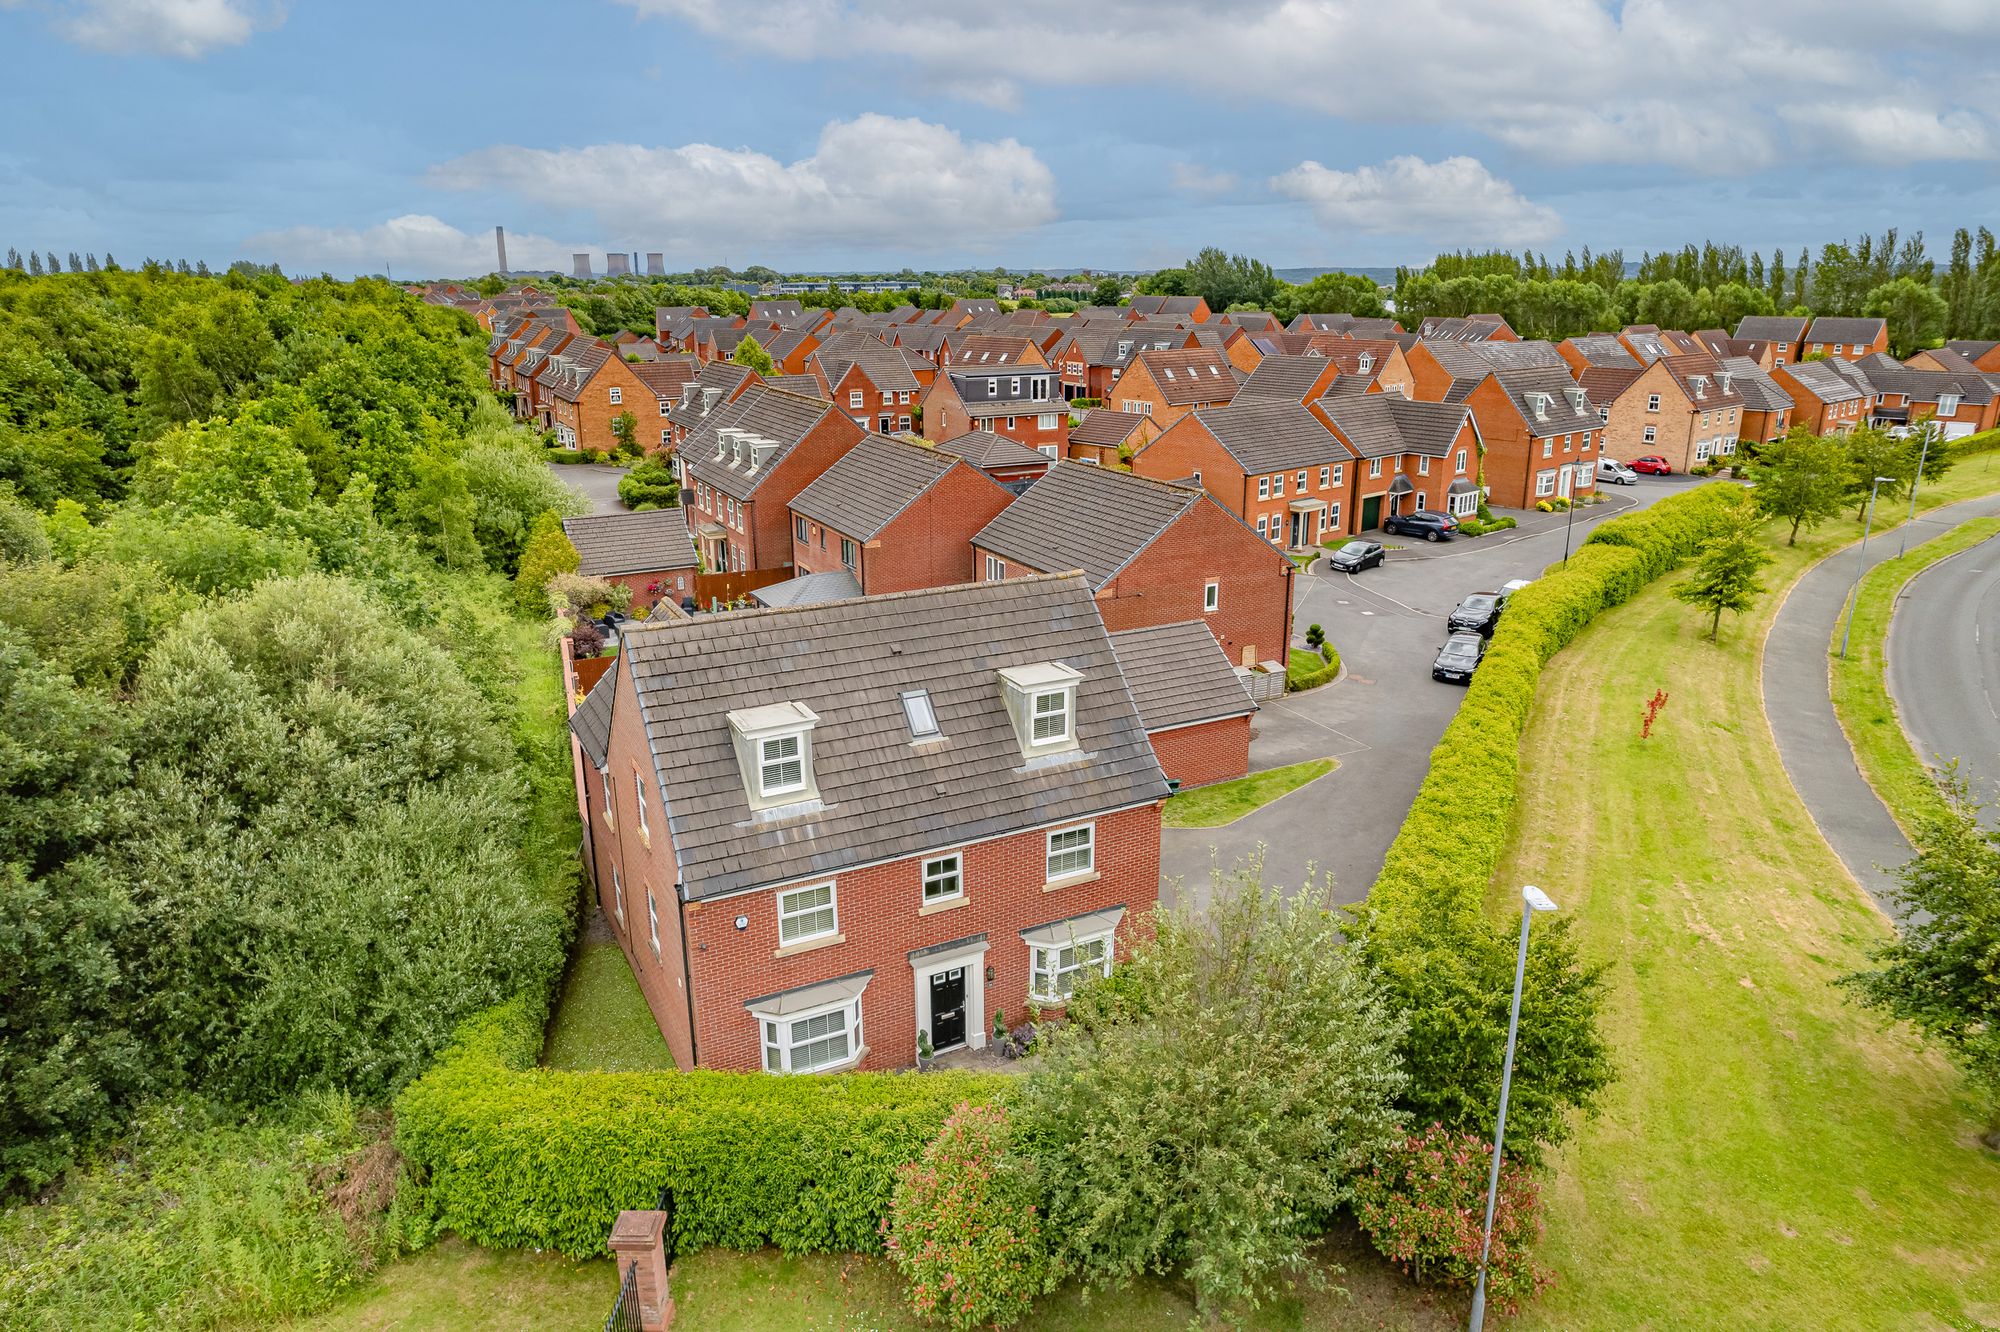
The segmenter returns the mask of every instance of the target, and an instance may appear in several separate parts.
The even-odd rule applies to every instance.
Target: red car
[[[1627,465],[1633,470],[1643,474],[1666,475],[1672,472],[1671,466],[1664,458],[1657,455],[1647,455],[1631,459]]]

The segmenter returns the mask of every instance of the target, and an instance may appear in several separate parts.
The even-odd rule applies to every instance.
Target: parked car
[[[1636,470],[1617,460],[1609,458],[1600,458],[1596,464],[1596,476],[1599,481],[1625,485],[1636,484],[1639,475]]]
[[[1328,556],[1329,567],[1334,571],[1352,574],[1383,563],[1385,556],[1384,546],[1376,542],[1361,540],[1353,540],[1345,543]]]
[[[1450,613],[1447,620],[1448,629],[1453,632],[1469,631],[1490,637],[1504,608],[1504,600],[1498,592],[1481,592],[1466,596]]]
[[[1418,510],[1410,513],[1394,515],[1384,520],[1382,526],[1384,531],[1392,534],[1422,536],[1425,540],[1434,542],[1451,538],[1457,533],[1459,526],[1457,519],[1443,510]]]
[[[1434,661],[1432,675],[1435,681],[1459,683],[1468,683],[1487,650],[1487,639],[1477,632],[1456,632],[1451,634]]]
[[[1530,585],[1532,580],[1524,579],[1514,579],[1503,583],[1497,594],[1503,610],[1510,600],[1513,594]]]
[[[1631,470],[1638,473],[1658,475],[1669,475],[1672,471],[1670,464],[1663,457],[1656,455],[1646,455],[1632,459],[1628,465]]]

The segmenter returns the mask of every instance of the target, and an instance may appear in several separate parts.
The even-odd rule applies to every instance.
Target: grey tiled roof
[[[1805,337],[1807,343],[1819,342],[1846,345],[1870,345],[1885,329],[1885,320],[1878,318],[1850,317],[1821,317],[1814,320]]]
[[[1601,428],[1602,424],[1586,393],[1581,407],[1573,406],[1568,397],[1568,390],[1580,388],[1570,376],[1566,367],[1496,370],[1496,380],[1505,391],[1532,435],[1538,437]],[[1538,418],[1530,399],[1537,393],[1549,396],[1545,417]]]
[[[1721,360],[1721,368],[1731,375],[1733,388],[1742,399],[1746,411],[1773,411],[1788,410],[1794,406],[1792,399],[1778,383],[1753,360],[1747,357],[1728,357]]]
[[[1087,585],[1072,575],[950,587],[790,609],[733,612],[626,630],[621,665],[635,680],[685,894],[695,900],[796,880],[1156,801],[1168,790]],[[749,809],[726,714],[790,701],[818,714],[810,742],[818,802],[758,816]],[[1074,724],[1079,751],[1024,762],[996,674],[1000,669],[1055,661],[1079,671]],[[927,689],[943,740],[914,745],[899,696],[910,689]]]
[[[764,607],[777,608],[819,604],[862,597],[863,591],[854,575],[844,569],[827,572],[804,574],[752,591],[749,596]]]
[[[1780,367],[1780,373],[1823,402],[1843,402],[1861,398],[1867,395],[1837,371],[1829,361],[1804,361]]]
[[[1976,361],[1989,353],[1996,347],[2000,347],[2000,342],[1988,340],[1952,340],[1945,343],[1946,348],[1956,351],[1971,360]]]
[[[1588,365],[1599,368],[1640,369],[1640,362],[1617,337],[1609,334],[1592,334],[1574,337],[1569,340],[1571,347],[1582,356]]]
[[[1086,410],[1075,427],[1070,430],[1068,438],[1071,442],[1106,447],[1116,447],[1129,438],[1146,418],[1136,413],[1128,413],[1109,408],[1098,407]]]
[[[1412,453],[1441,458],[1449,454],[1465,422],[1468,409],[1460,404],[1408,400],[1395,392],[1327,398],[1320,406],[1349,445],[1362,458]]]
[[[764,377],[765,383],[773,389],[810,398],[825,400],[825,393],[816,377],[810,374],[792,375],[775,373]]]
[[[1197,410],[1196,419],[1239,464],[1250,475],[1347,460],[1349,455],[1335,435],[1307,408],[1299,402],[1286,400],[1231,404],[1227,407]]]
[[[1986,377],[1975,369],[1965,372],[1942,371],[1907,367],[1885,354],[1873,354],[1853,363],[1875,394],[1892,393],[1906,396],[1913,403],[1936,402],[1941,394],[1957,394],[1965,403],[1982,404],[1991,401],[1995,392]]]
[[[1172,406],[1230,401],[1237,389],[1234,367],[1220,352],[1203,347],[1149,350],[1139,354],[1136,359],[1147,367],[1163,400]]]
[[[1093,590],[1102,586],[1176,520],[1204,498],[1203,491],[1155,481],[1107,468],[1060,461],[972,539],[976,546],[1040,572],[1081,569]]]
[[[1734,333],[1735,338],[1795,344],[1803,339],[1809,322],[1805,317],[1783,316],[1752,316],[1741,317]]]
[[[608,751],[612,706],[617,674],[615,663],[613,668],[604,672],[597,683],[571,713],[568,724],[590,762],[600,770],[604,769]]]
[[[1232,401],[1232,405],[1268,401],[1286,401],[1301,404],[1316,396],[1315,387],[1322,376],[1328,374],[1329,366],[1325,356],[1299,355],[1271,355],[1265,357],[1244,381]]]
[[[938,452],[963,458],[977,468],[988,469],[1050,463],[1048,457],[1010,437],[987,431],[969,431],[950,440],[937,443],[935,447]],[[1073,431],[1070,438],[1074,440],[1078,437]]]
[[[873,333],[856,331],[837,334],[820,345],[812,355],[829,388],[835,388],[854,366],[858,367],[878,392],[916,392],[920,385],[900,352]]]
[[[1495,367],[1486,359],[1478,354],[1470,344],[1452,340],[1425,340],[1420,344],[1452,378],[1452,384],[1445,395],[1445,401],[1458,401],[1473,390]]]
[[[674,507],[641,512],[605,514],[562,519],[563,530],[581,558],[579,573],[595,576],[649,572],[697,567],[697,558],[688,529],[685,509]]]
[[[792,499],[791,509],[848,537],[864,542],[875,538],[892,520],[939,480],[960,460],[927,447],[872,434],[863,439]]]
[[[1207,625],[1199,620],[1121,631],[1110,636],[1122,671],[1147,732],[1254,713],[1258,708]]]
[[[795,445],[830,415],[838,415],[830,403],[785,393],[760,384],[749,387],[740,399],[713,409],[690,435],[681,451],[689,480],[699,480],[739,500],[750,498]],[[714,457],[718,431],[732,426],[778,442],[779,449],[752,476]]]
[[[1558,366],[1567,367],[1554,343],[1540,340],[1518,341],[1490,341],[1465,344],[1466,348],[1491,368],[1497,370]]]

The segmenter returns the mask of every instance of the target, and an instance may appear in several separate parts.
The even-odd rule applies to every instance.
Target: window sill
[[[1047,881],[1042,888],[1046,892],[1073,886],[1095,882],[1101,879],[1101,873],[1093,870],[1085,873],[1075,874]]]
[[[781,946],[773,951],[773,958],[783,958],[845,943],[844,932],[831,935],[817,937]]]
[[[641,826],[637,831],[638,840],[646,849],[650,850],[650,833],[648,828]]]
[[[958,896],[922,905],[918,913],[920,917],[935,915],[965,906],[969,904],[969,899],[962,894]]]

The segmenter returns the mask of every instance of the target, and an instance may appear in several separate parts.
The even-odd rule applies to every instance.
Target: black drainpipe
[[[684,884],[676,882],[675,889],[683,967],[683,987],[689,1023],[689,1036],[692,1067],[699,1067],[698,1044],[692,995],[692,981],[685,908]]]

